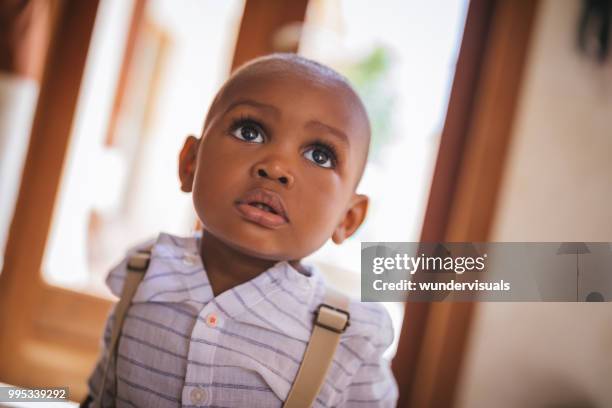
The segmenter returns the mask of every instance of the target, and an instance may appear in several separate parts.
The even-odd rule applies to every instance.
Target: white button
[[[210,327],[216,327],[218,323],[218,318],[216,314],[214,313],[210,313],[206,318],[206,324]]]
[[[183,256],[183,263],[187,265],[192,266],[196,264],[197,263],[197,259],[195,255],[188,253]]]
[[[190,397],[192,402],[197,405],[200,405],[206,398],[206,391],[200,388],[193,388],[190,393]]]

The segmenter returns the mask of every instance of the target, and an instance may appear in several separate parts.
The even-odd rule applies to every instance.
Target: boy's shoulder
[[[123,254],[123,256],[119,262],[115,264],[107,275],[105,281],[112,294],[118,297],[120,296],[127,273],[127,267],[128,261],[132,256],[141,251],[147,250],[153,246],[157,240],[156,238],[152,238],[145,241],[142,241],[131,247]]]
[[[329,288],[339,291],[349,298],[348,313],[349,311],[349,325],[341,337],[341,343],[353,344],[359,347],[354,350],[362,354],[380,354],[386,350],[393,342],[394,338],[394,329],[391,317],[387,309],[383,304],[375,302],[363,302],[356,298],[349,295],[339,288],[335,286],[330,285],[325,277],[324,271],[313,265],[309,265],[309,267],[314,267],[320,277],[320,285],[323,287],[318,290],[319,295],[315,297],[313,308],[323,301],[324,292]]]
[[[393,324],[389,312],[382,304],[373,302],[362,302],[357,299],[351,299],[349,305],[350,321],[350,325],[343,335],[343,339],[360,338],[368,343],[372,347],[376,349],[385,349],[392,344],[394,337],[394,333]]]
[[[139,252],[146,251],[151,251],[155,252],[157,257],[162,257],[169,261],[175,260],[174,267],[190,267],[194,264],[186,261],[193,261],[197,249],[194,237],[182,237],[163,232],[160,232],[158,235],[145,240],[141,240],[134,245],[128,248],[119,262],[112,267],[106,278],[106,285],[115,296],[120,296],[127,273],[127,268],[128,262],[131,257]]]

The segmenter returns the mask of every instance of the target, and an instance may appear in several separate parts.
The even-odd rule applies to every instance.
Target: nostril
[[[280,177],[279,176],[279,181],[283,184],[287,184],[288,182],[288,178],[284,176]]]
[[[262,169],[258,169],[257,173],[258,173],[259,176],[263,177],[267,177],[267,173]]]

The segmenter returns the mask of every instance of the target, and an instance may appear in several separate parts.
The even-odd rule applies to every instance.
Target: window
[[[461,0],[445,3],[393,1],[388,0],[374,7],[367,1],[343,0],[311,0],[305,21],[299,53],[331,66],[347,76],[357,88],[368,110],[373,130],[369,161],[358,191],[370,196],[370,207],[366,220],[356,234],[339,246],[330,241],[310,258],[328,271],[331,282],[337,282],[357,296],[360,292],[360,241],[419,241],[420,233],[441,131],[443,124],[468,2]],[[402,303],[384,303],[391,315],[396,332],[395,343],[386,353],[391,356],[395,351],[402,323],[404,308]]]
[[[243,0],[219,2],[209,1],[188,1],[179,6],[171,0],[153,0],[146,3],[130,63],[123,58],[135,2],[106,0],[101,2],[88,58],[69,150],[43,266],[44,278],[51,284],[101,295],[109,295],[103,281],[110,268],[124,256],[126,249],[157,234],[160,230],[181,235],[189,234],[196,222],[189,196],[180,192],[177,175],[178,153],[186,136],[190,134],[199,135],[207,107],[216,90],[227,74],[243,7]],[[116,94],[122,67],[127,70],[124,95],[118,108]]]

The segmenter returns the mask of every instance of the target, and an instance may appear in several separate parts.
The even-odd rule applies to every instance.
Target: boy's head
[[[275,54],[254,60],[235,71],[218,92],[209,110],[201,138],[188,137],[180,154],[179,173],[183,192],[193,192],[194,206],[206,232],[243,253],[269,260],[297,260],[314,252],[330,238],[338,244],[354,233],[364,220],[368,205],[368,197],[355,192],[367,159],[370,137],[370,125],[364,106],[344,77],[327,67],[293,54]]]

